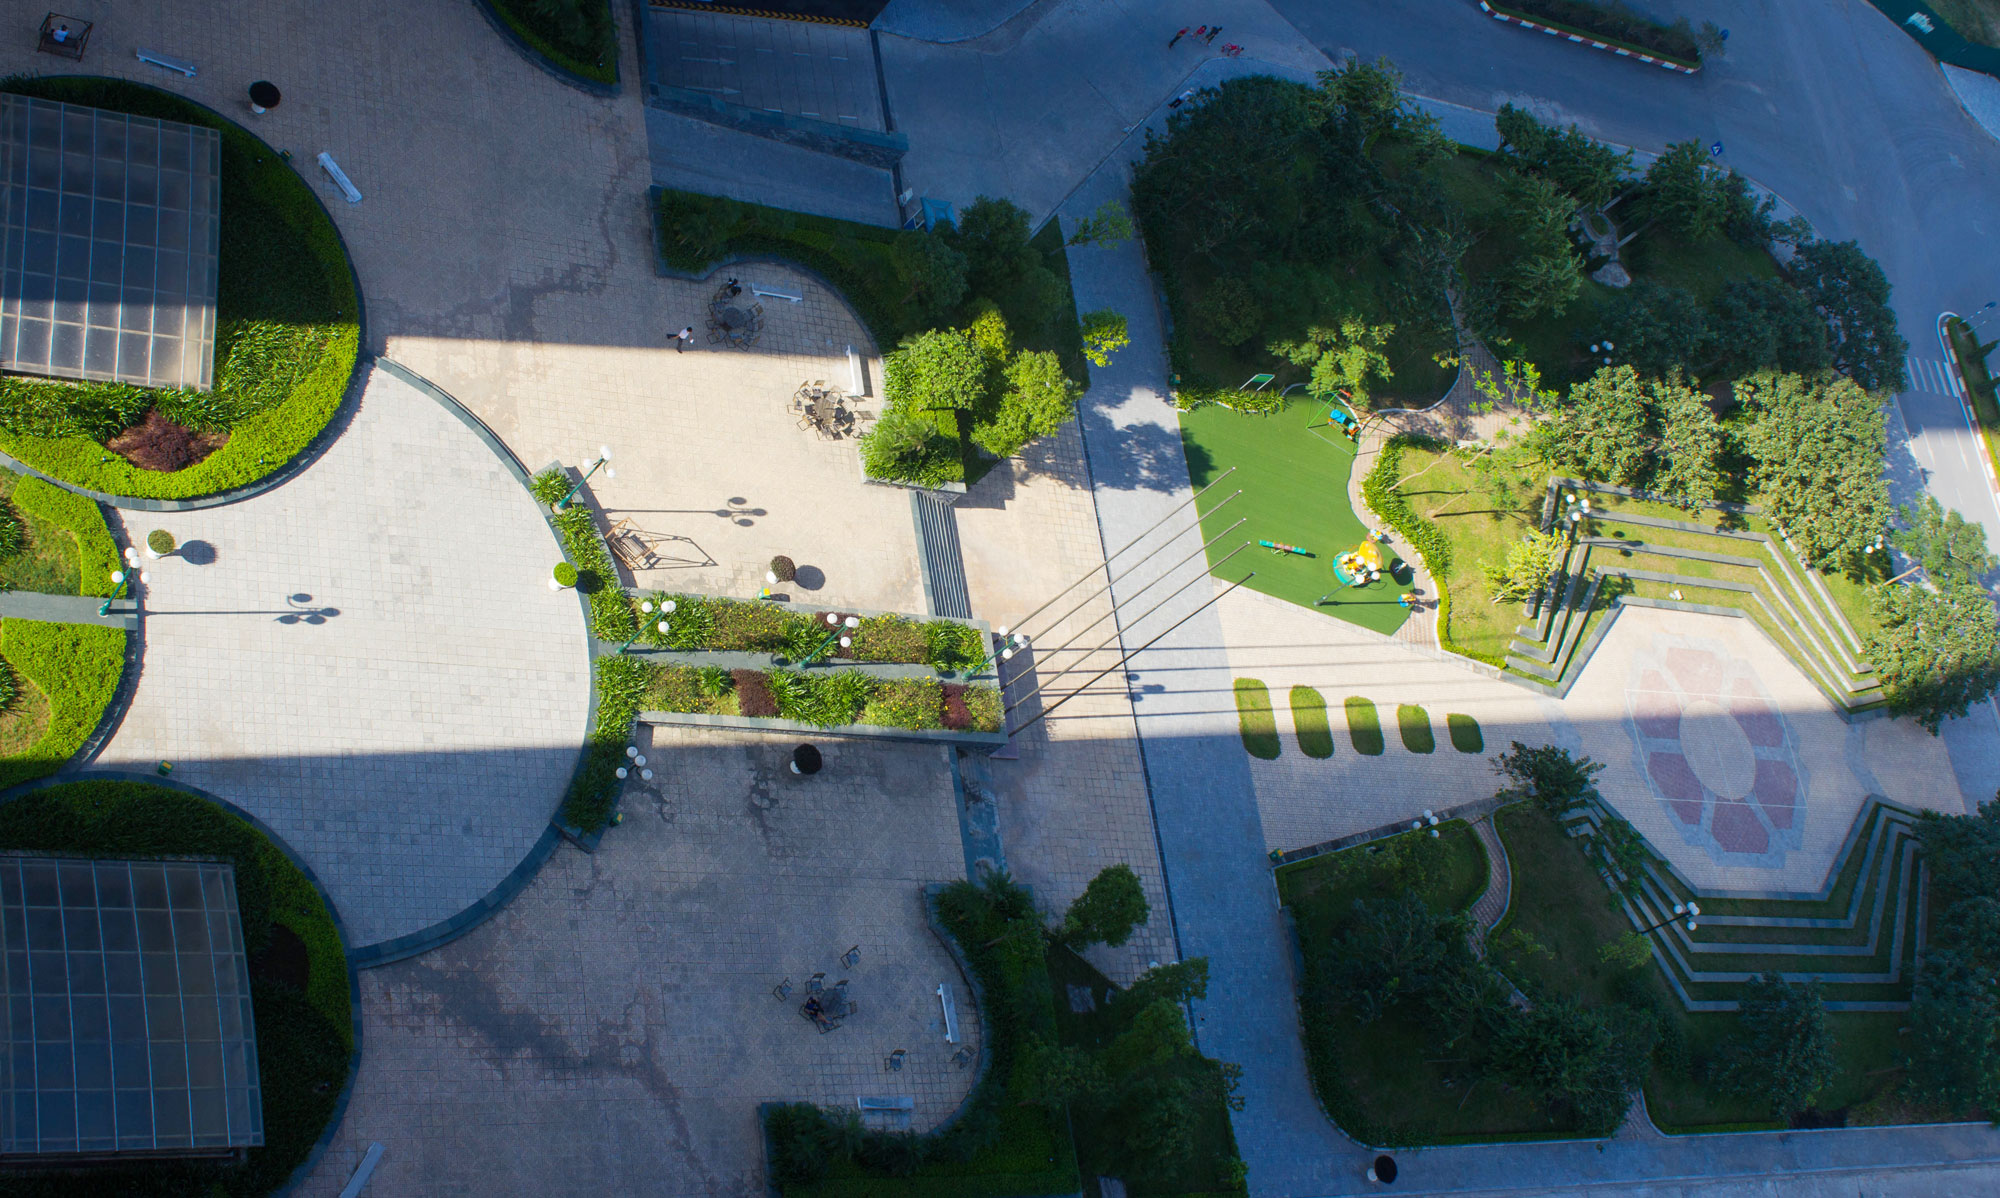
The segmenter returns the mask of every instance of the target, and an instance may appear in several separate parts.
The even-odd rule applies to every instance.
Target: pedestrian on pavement
[[[1207,26],[1203,25],[1196,28],[1193,35],[1195,38],[1199,38],[1203,37],[1207,30]]]
[[[1212,44],[1222,27],[1218,25],[1207,31],[1205,39],[1205,44]]]
[[[1182,27],[1170,40],[1168,44],[1169,49],[1173,48],[1177,42],[1189,33],[1189,27]]]
[[[691,326],[686,326],[675,335],[677,353],[683,352],[686,345],[692,342],[693,336],[693,330]]]

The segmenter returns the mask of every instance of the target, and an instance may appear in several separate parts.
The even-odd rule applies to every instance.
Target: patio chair
[[[49,11],[40,27],[37,51],[75,60],[81,61],[94,23]]]
[[[786,1001],[793,989],[790,979],[787,977],[771,989],[773,996],[780,1001]]]
[[[659,568],[661,561],[648,534],[634,526],[629,517],[623,517],[613,523],[606,537],[607,544],[618,561],[634,572]]]

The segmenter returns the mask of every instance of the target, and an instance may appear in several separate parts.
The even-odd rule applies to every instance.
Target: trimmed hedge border
[[[79,552],[79,594],[86,596],[108,596],[113,590],[110,573],[123,569],[122,557],[98,503],[89,498],[48,482],[37,476],[29,475],[21,479],[13,492],[12,501],[23,513],[36,516],[68,531],[76,538]]]
[[[608,66],[598,67],[584,63],[551,44],[521,23],[505,6],[504,0],[477,0],[477,7],[490,26],[528,60],[548,75],[567,85],[596,96],[611,97],[620,93],[619,56],[615,10],[607,0],[606,6],[612,25],[612,41],[608,54]],[[635,25],[635,37],[644,38]]]
[[[1450,633],[1451,594],[1444,580],[1452,565],[1451,544],[1432,522],[1418,515],[1398,489],[1401,453],[1407,446],[1443,453],[1450,448],[1442,439],[1415,434],[1399,434],[1387,440],[1379,450],[1376,463],[1362,481],[1362,494],[1365,505],[1381,520],[1397,531],[1419,554],[1438,591],[1436,629],[1441,650],[1504,669],[1504,660],[1468,649],[1452,640]]]
[[[251,154],[272,164],[271,178],[290,179],[265,198],[292,223],[320,260],[339,316],[316,362],[286,400],[232,427],[228,443],[200,463],[175,472],[143,471],[116,458],[107,464],[104,446],[85,437],[40,438],[0,432],[0,458],[56,485],[120,507],[165,510],[235,501],[277,484],[322,451],[354,391],[365,313],[360,285],[340,231],[314,188],[263,139],[216,110],[179,94],[136,81],[94,76],[65,75],[15,79],[10,91],[83,104],[90,98],[67,98],[60,93],[89,85],[131,88],[185,110],[165,118],[216,129],[226,144],[237,138],[248,139]]]

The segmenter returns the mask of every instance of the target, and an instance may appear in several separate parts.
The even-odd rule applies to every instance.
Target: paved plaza
[[[486,924],[438,951],[362,974],[365,1049],[351,1104],[333,1145],[298,1194],[335,1195],[374,1140],[387,1150],[366,1191],[373,1198],[594,1194],[754,1198],[764,1192],[755,1107],[762,1101],[810,1101],[854,1110],[858,1096],[912,1099],[911,1129],[925,1131],[955,1110],[977,1077],[944,1039],[938,985],[951,988],[961,1044],[980,1050],[981,1021],[955,963],[925,922],[920,887],[965,875],[946,749],[826,741],[823,772],[803,779],[786,768],[794,737],[657,729],[640,746],[665,766],[651,785],[633,784],[622,799],[626,818],[591,855],[563,846],[522,894]],[[822,1035],[798,1011],[809,975],[822,970],[827,986],[847,978],[857,1013]],[[905,1067],[890,1073],[886,1058],[906,1049]],[[795,990],[782,1001],[771,990],[788,977]]]
[[[552,592],[545,583],[561,552],[531,497],[486,443],[431,398],[377,368],[370,371],[353,421],[318,461],[285,484],[244,502],[178,513],[123,513],[133,543],[162,527],[180,542],[175,554],[146,563],[144,657],[137,690],[98,765],[150,772],[162,760],[173,764],[173,777],[211,791],[258,816],[303,855],[331,894],[356,948],[415,933],[457,915],[499,884],[540,840],[569,782],[589,701],[585,624],[573,592]]]

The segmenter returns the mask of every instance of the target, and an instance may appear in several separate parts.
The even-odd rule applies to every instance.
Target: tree
[[[1108,1088],[1105,1072],[1095,1055],[1082,1048],[1063,1045],[1038,1038],[1029,1043],[1014,1066],[1010,1088],[1023,1105],[1038,1105],[1057,1112],[1070,1103],[1100,1095]]]
[[[910,407],[891,404],[885,407],[872,429],[859,438],[859,447],[867,474],[871,478],[934,485],[963,475],[958,442],[944,436],[935,423],[923,413]]]
[[[1794,373],[1811,373],[1831,366],[1826,321],[1799,290],[1778,279],[1740,278],[1728,282],[1714,304],[1711,327],[1727,332],[1717,337],[1716,349],[1737,374],[1771,368]]]
[[[1002,374],[1002,390],[996,410],[990,419],[976,421],[971,431],[972,440],[999,457],[1010,457],[1026,444],[1053,433],[1074,416],[1081,389],[1063,373],[1060,362],[1051,351],[1024,351],[1017,353]]]
[[[1628,931],[1601,946],[1599,955],[1602,962],[1622,971],[1637,970],[1652,962],[1652,943],[1649,937],[1636,931]]]
[[[1560,818],[1576,805],[1598,795],[1592,778],[1605,767],[1587,757],[1575,758],[1567,750],[1551,745],[1529,747],[1515,740],[1510,751],[1497,757],[1494,769],[1511,783],[1499,792],[1499,796],[1508,800],[1528,799],[1534,801],[1549,815]]]
[[[1895,390],[1904,383],[1907,343],[1898,331],[1895,315],[1889,304],[1891,287],[1878,264],[1859,249],[1856,242],[1810,241],[1799,246],[1788,268],[1794,283],[1827,321],[1834,367],[1869,391]]]
[[[1204,998],[1207,992],[1209,969],[1207,957],[1194,957],[1181,962],[1153,966],[1140,975],[1129,987],[1117,993],[1113,1000],[1114,1004],[1139,1009],[1161,999],[1177,1005]]]
[[[1631,486],[1642,481],[1650,465],[1652,440],[1644,389],[1631,366],[1604,367],[1588,380],[1574,385],[1556,416],[1559,463],[1587,478]]]
[[[1080,321],[1084,355],[1094,365],[1100,367],[1108,366],[1110,355],[1127,347],[1130,343],[1127,318],[1111,309],[1101,309],[1084,314]]]
[[[1718,1078],[1726,1089],[1767,1104],[1784,1118],[1804,1109],[1835,1075],[1836,1068],[1823,1004],[1816,984],[1791,984],[1775,973],[1766,973],[1745,987],[1740,1002],[1737,1029],[1723,1055]]]
[[[1688,242],[1701,241],[1719,232],[1726,214],[1721,172],[1710,165],[1708,153],[1697,140],[1672,143],[1645,173],[1649,217]]]
[[[1254,337],[1262,327],[1264,312],[1256,293],[1244,279],[1234,275],[1223,275],[1213,280],[1194,304],[1194,316],[1205,332],[1222,344],[1232,346],[1240,345]]]
[[[988,360],[969,334],[955,330],[934,330],[906,339],[899,348],[886,356],[884,363],[884,393],[889,405],[908,405],[922,411],[969,410],[978,406],[986,393]]]
[[[1508,314],[1516,320],[1529,320],[1543,313],[1560,314],[1578,295],[1583,281],[1582,264],[1568,233],[1574,202],[1547,179],[1531,175],[1514,175],[1506,181],[1507,218],[1518,241],[1518,249],[1502,279],[1502,301]]]
[[[910,229],[898,235],[891,252],[892,268],[906,289],[905,298],[917,312],[921,323],[936,324],[966,295],[968,259],[944,237]]]
[[[1414,114],[1402,92],[1401,72],[1386,58],[1379,58],[1373,64],[1356,60],[1341,68],[1321,71],[1318,75],[1319,93],[1318,100],[1337,139],[1349,142],[1354,151],[1365,155],[1383,135],[1402,130]]]
[[[1584,210],[1602,209],[1629,183],[1632,151],[1619,151],[1594,140],[1572,124],[1558,131],[1509,103],[1496,116],[1496,128],[1500,136],[1502,152],[1523,168],[1545,177]]]
[[[1121,203],[1116,200],[1106,200],[1092,215],[1077,223],[1066,244],[1073,246],[1094,244],[1106,246],[1116,245],[1132,237],[1133,229],[1131,218]]]
[[[1492,603],[1525,602],[1540,594],[1554,572],[1565,550],[1565,539],[1557,533],[1534,531],[1522,540],[1510,544],[1505,564],[1482,563]]]
[[[973,319],[965,326],[964,333],[979,350],[987,366],[987,387],[990,394],[993,388],[994,376],[1004,368],[1013,353],[1013,336],[998,306],[990,300],[982,299],[976,302]]]
[[[1491,1045],[1491,1067],[1501,1078],[1534,1091],[1553,1114],[1574,1119],[1587,1134],[1609,1134],[1621,1124],[1630,1105],[1630,1094],[1643,1078],[1651,1045],[1628,1029],[1614,1029],[1603,1016],[1562,995],[1501,1020]]]
[[[1358,408],[1370,403],[1369,379],[1376,378],[1386,381],[1394,374],[1382,349],[1396,329],[1393,324],[1368,325],[1356,318],[1343,318],[1336,330],[1312,329],[1314,336],[1325,335],[1324,348],[1313,365],[1307,389],[1316,395],[1344,394]]]
[[[2000,795],[1981,805],[1976,813],[1967,815],[1945,815],[1932,811],[1920,812],[1916,827],[1932,884],[1941,895],[1956,898],[1976,896],[2000,896]],[[1950,923],[1940,923],[1939,928],[1950,928]]]
[[[1976,1106],[1992,1110],[2000,1100],[2000,1003],[1996,1003],[1993,987],[1994,966],[1949,948],[1933,948],[1927,951],[1914,985],[1910,1016],[1909,1089],[1915,1099],[1960,1111]]]
[[[1723,450],[1723,435],[1705,396],[1672,379],[1649,386],[1649,397],[1655,421],[1662,432],[1653,489],[1675,497],[1691,510],[1715,499],[1722,482],[1721,458]]]
[[[1890,712],[1912,717],[1935,736],[1945,719],[1962,716],[1972,704],[1988,698],[2000,684],[2000,630],[1992,600],[1974,583],[1947,577],[1936,592],[1917,586],[1887,586],[1876,589],[1871,606],[1880,629],[1865,640],[1867,656],[1881,682]]]
[[[1009,201],[982,195],[958,213],[951,239],[967,259],[969,285],[974,294],[992,297],[1005,289],[1020,275],[1040,265],[1040,256],[1029,244],[1030,229],[1028,212]]]
[[[1406,890],[1397,897],[1355,900],[1351,916],[1337,937],[1332,982],[1335,998],[1362,1022],[1371,1022],[1405,999],[1423,999],[1434,993],[1446,979],[1476,965],[1466,942],[1467,925],[1463,914],[1435,914],[1414,892]]]
[[[1074,950],[1097,942],[1116,947],[1125,944],[1135,927],[1146,922],[1149,917],[1149,907],[1138,877],[1127,864],[1119,863],[1102,870],[1070,905],[1057,936],[1059,941]]]
[[[1925,570],[1934,583],[1942,584],[1949,580],[1972,581],[1994,570],[2000,562],[1987,548],[1983,526],[1967,520],[1957,510],[1947,510],[1933,495],[1925,494],[1915,508],[1899,507],[1897,513],[1903,528],[1892,533],[1891,540],[1895,547]]]
[[[1887,522],[1889,503],[1883,472],[1885,432],[1881,406],[1854,381],[1762,372],[1736,382],[1734,391],[1752,416],[1742,440],[1755,463],[1751,478],[1769,512],[1798,547],[1807,564],[1819,569],[1831,565],[1856,571]]]
[[[1664,377],[1676,371],[1694,378],[1714,354],[1716,334],[1700,301],[1687,291],[1641,279],[1618,294],[1610,303],[1604,326],[1605,340],[1611,344],[1605,353],[1618,362],[1627,363],[1648,377]]]

